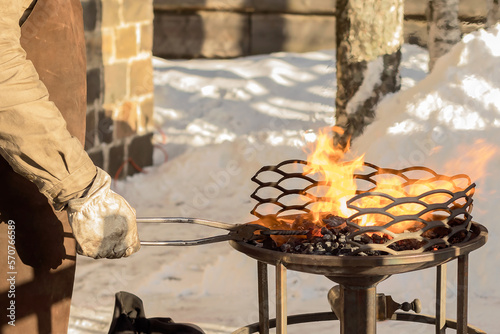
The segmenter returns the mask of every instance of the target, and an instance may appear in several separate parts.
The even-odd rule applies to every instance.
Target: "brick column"
[[[114,176],[122,165],[121,177],[135,173],[136,169],[127,161],[131,160],[141,167],[152,164],[153,96],[152,42],[153,36],[153,11],[152,0],[82,0],[86,25],[88,76],[88,105],[86,149],[94,162]]]

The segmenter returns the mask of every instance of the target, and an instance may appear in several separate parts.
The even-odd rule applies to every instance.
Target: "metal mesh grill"
[[[355,195],[347,201],[347,207],[355,212],[347,220],[347,224],[353,232],[346,236],[346,242],[354,248],[353,254],[374,250],[393,254],[419,253],[429,250],[447,247],[458,242],[467,241],[470,237],[471,216],[474,188],[469,177],[463,174],[452,176],[440,175],[426,167],[412,167],[399,170],[378,167],[369,163],[364,163],[364,169],[354,175],[357,187]],[[313,205],[319,202],[325,202],[330,199],[321,195],[321,188],[329,185],[317,174],[309,173],[306,161],[287,160],[275,166],[266,166],[260,169],[252,179],[258,186],[251,196],[258,202],[251,213],[261,220],[270,220],[282,221],[290,217],[307,217]],[[402,190],[395,194],[374,191],[378,180],[388,176],[398,178]],[[427,189],[422,185],[422,192],[415,196],[409,195],[406,191],[410,186],[421,185],[424,181],[431,186]],[[369,215],[374,215],[380,223],[375,226],[360,226],[361,222]],[[382,200],[383,205],[363,207],[359,204],[366,199]],[[414,249],[408,250],[400,250],[393,246],[411,241]],[[384,235],[376,241],[364,242],[363,235],[373,236],[373,234]],[[411,214],[398,212],[398,208],[412,206]],[[412,225],[401,233],[394,228]]]

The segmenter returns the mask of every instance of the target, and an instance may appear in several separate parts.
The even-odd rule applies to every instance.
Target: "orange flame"
[[[306,174],[317,173],[319,179],[324,181],[326,185],[326,193],[320,197],[328,200],[315,202],[310,208],[314,223],[320,226],[324,225],[321,218],[326,214],[332,214],[346,218],[358,212],[348,207],[347,202],[356,195],[357,185],[354,174],[363,170],[364,154],[351,162],[341,162],[346,150],[334,146],[328,131],[320,131],[315,148],[308,158],[309,165]],[[376,185],[368,191],[389,195],[395,198],[418,196],[428,191],[436,189],[445,189],[453,192],[457,190],[457,184],[447,181],[421,179],[408,185],[403,178],[392,175],[381,175],[376,180]],[[368,196],[358,199],[351,204],[358,208],[384,208],[394,201],[382,196]],[[391,207],[385,211],[397,216],[408,215],[416,215],[424,209],[424,205],[417,203],[405,203]],[[377,214],[363,214],[355,222],[361,226],[380,226],[386,224],[392,220],[388,215]],[[401,233],[407,230],[417,230],[425,226],[421,222],[414,220],[399,222],[388,229],[395,233]],[[443,193],[438,193],[421,199],[425,204],[440,203],[446,203],[451,197]],[[419,217],[424,220],[432,220],[435,215],[439,216],[439,212],[429,212]],[[339,131],[335,127],[332,131]],[[461,203],[454,203],[455,206]]]
[[[354,172],[362,168],[364,160],[364,155],[348,163],[342,163],[340,162],[348,148],[344,149],[339,146],[334,146],[328,131],[320,131],[317,139],[315,151],[308,157],[309,165],[305,172],[311,174],[318,173],[328,188],[324,196],[331,200],[316,202],[312,209],[313,218],[316,223],[320,222],[320,216],[324,213],[332,213],[344,217],[350,216],[352,210],[347,208],[346,202],[356,194],[357,187],[353,177]],[[340,134],[343,129],[336,127],[332,129]]]
[[[474,180],[480,180],[487,176],[487,164],[493,157],[499,153],[499,148],[493,144],[488,142],[484,139],[478,139],[469,145],[459,145],[456,151],[457,158],[448,161],[445,166],[445,171],[448,173],[455,173],[457,166],[464,173],[474,178]]]

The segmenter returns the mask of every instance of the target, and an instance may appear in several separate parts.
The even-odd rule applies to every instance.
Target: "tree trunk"
[[[337,0],[337,21],[336,25],[337,55],[337,86],[336,109],[336,125],[344,130],[344,134],[339,134],[335,141],[345,147],[348,141],[362,133],[364,127],[373,120],[376,106],[384,95],[397,91],[400,87],[400,81],[399,66],[401,58],[400,48],[403,42],[403,0]]]
[[[449,51],[452,47],[454,45],[460,41],[461,35],[460,23],[458,18],[459,0],[429,0],[428,5],[428,39],[429,61],[429,71],[431,71],[437,59]]]
[[[488,11],[487,22],[486,26],[487,28],[491,27],[500,21],[500,6],[499,4],[500,0],[489,0],[488,3]]]

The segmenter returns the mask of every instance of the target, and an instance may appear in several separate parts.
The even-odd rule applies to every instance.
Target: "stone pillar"
[[[81,0],[84,16],[83,14],[87,57],[87,116],[86,123],[87,129],[86,134],[85,149],[92,148],[98,144],[97,132],[98,127],[97,120],[97,116],[102,110],[103,89],[102,74],[103,69],[102,56],[101,18],[101,4],[99,0]]]
[[[86,25],[88,76],[88,108],[86,148],[93,161],[113,177],[119,172],[121,177],[137,172],[135,165],[142,167],[152,165],[153,95],[152,42],[153,36],[153,9],[152,0],[82,0]],[[90,21],[96,21],[94,26]]]

